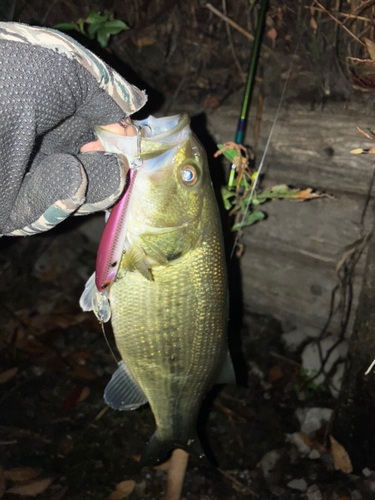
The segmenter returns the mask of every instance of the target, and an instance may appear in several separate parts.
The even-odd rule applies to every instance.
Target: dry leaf
[[[357,148],[352,150],[349,152],[352,154],[362,154],[366,152],[361,148]]]
[[[68,410],[73,410],[76,406],[76,405],[82,401],[87,398],[90,393],[90,389],[87,387],[83,387],[79,385],[77,385],[74,389],[70,391],[68,395],[64,401],[64,407]]]
[[[310,20],[310,26],[313,30],[315,34],[316,33],[318,28],[318,26],[316,21],[314,17],[311,17]]]
[[[49,487],[53,480],[52,478],[48,478],[40,480],[34,481],[27,484],[23,484],[17,485],[7,490],[6,493],[10,493],[20,495],[34,497],[42,493]]]
[[[271,39],[272,41],[272,48],[275,48],[275,41],[277,37],[277,32],[275,28],[273,27],[266,33],[267,37]]]
[[[343,472],[348,474],[352,472],[353,469],[350,458],[347,452],[343,446],[330,434],[331,451],[330,449],[334,462],[334,466],[336,470],[340,470]]]
[[[283,377],[283,372],[279,365],[275,365],[269,369],[268,374],[268,379],[270,383],[272,383],[278,380]]]
[[[18,367],[14,367],[1,373],[0,376],[0,384],[2,384],[9,381],[10,380],[16,375],[18,371]]]
[[[40,472],[35,470],[30,467],[18,467],[20,468],[16,468],[6,471],[4,471],[4,477],[8,480],[10,480],[17,483],[17,482],[30,481],[31,479],[35,479],[39,474]]]
[[[142,37],[140,38],[136,38],[138,39],[134,40],[135,45],[137,46],[139,50],[142,50],[143,47],[149,46],[154,44],[156,40],[154,37]]]
[[[79,403],[83,401],[89,396],[90,392],[90,391],[89,387],[85,386],[82,390],[80,395],[77,400],[77,403]]]
[[[314,193],[312,188],[307,188],[307,189],[299,191],[295,199],[297,201],[301,201],[308,200],[314,198],[328,197],[328,195],[321,194],[317,193]]]
[[[92,380],[96,378],[96,375],[88,368],[77,363],[72,359],[68,357],[67,356],[66,360],[72,368],[75,376],[77,376],[80,378],[87,380]]]
[[[120,500],[130,495],[132,492],[136,484],[134,480],[126,480],[128,481],[123,481],[118,484],[117,483],[116,489],[108,498],[108,500]]]
[[[375,61],[375,43],[368,39],[369,38],[364,38],[364,41],[366,45],[366,47],[369,53],[371,60]]]
[[[76,362],[85,361],[91,356],[92,352],[91,350],[82,350],[80,351],[76,351],[70,354],[70,357]]]

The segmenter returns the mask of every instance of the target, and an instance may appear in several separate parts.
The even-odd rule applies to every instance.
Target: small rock
[[[314,407],[312,408],[302,408],[297,409],[295,413],[300,423],[301,427],[301,431],[310,437],[325,424],[329,421],[333,413],[333,409],[325,408]]]
[[[366,467],[366,469],[365,467],[362,471],[362,473],[367,479],[373,472],[373,471]]]
[[[262,458],[259,464],[262,470],[263,474],[266,479],[269,478],[270,475],[280,457],[280,454],[278,450],[273,450],[271,451],[266,453]]]
[[[299,452],[302,456],[308,455],[311,451],[310,447],[305,443],[301,436],[299,432],[295,432],[295,433],[286,435],[286,441],[296,446]]]
[[[363,497],[362,496],[361,492],[358,490],[353,490],[351,493],[351,500],[362,500]]]
[[[316,484],[311,486],[310,486],[306,493],[306,499],[309,500],[322,500],[323,497],[317,485]]]
[[[314,449],[309,453],[308,458],[311,459],[316,459],[320,458],[320,452],[318,450]]]
[[[316,329],[310,328],[298,328],[291,331],[284,333],[281,337],[286,346],[287,350],[291,352],[295,352],[307,339],[311,338],[315,338],[319,335],[320,331]]]
[[[290,488],[295,490],[302,491],[302,492],[307,490],[307,482],[305,481],[306,480],[302,478],[300,479],[294,479],[290,481],[287,485]]]

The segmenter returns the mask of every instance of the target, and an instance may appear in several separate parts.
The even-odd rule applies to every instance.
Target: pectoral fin
[[[104,401],[112,408],[116,410],[133,410],[142,405],[147,403],[147,399],[139,386],[127,368],[124,362],[121,361],[118,368],[113,375],[104,392]]]
[[[236,378],[234,369],[229,350],[227,350],[226,357],[223,364],[222,369],[216,382],[216,384],[236,384]]]
[[[146,254],[142,247],[135,245],[131,244],[125,251],[122,258],[121,265],[121,270],[124,271],[124,270],[137,271],[144,276],[147,280],[154,281],[152,271],[148,263]]]

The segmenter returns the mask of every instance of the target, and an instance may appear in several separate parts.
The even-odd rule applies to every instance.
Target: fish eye
[[[182,182],[187,186],[193,186],[197,183],[198,179],[198,174],[196,168],[193,166],[188,164],[182,167],[181,172]]]

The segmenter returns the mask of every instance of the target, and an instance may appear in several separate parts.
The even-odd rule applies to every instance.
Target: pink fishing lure
[[[127,226],[127,216],[132,192],[136,176],[136,171],[130,167],[128,174],[128,183],[124,193],[120,200],[114,206],[109,217],[101,238],[97,254],[96,265],[95,283],[99,292],[105,292],[108,288],[115,278],[119,267],[123,250]]]

